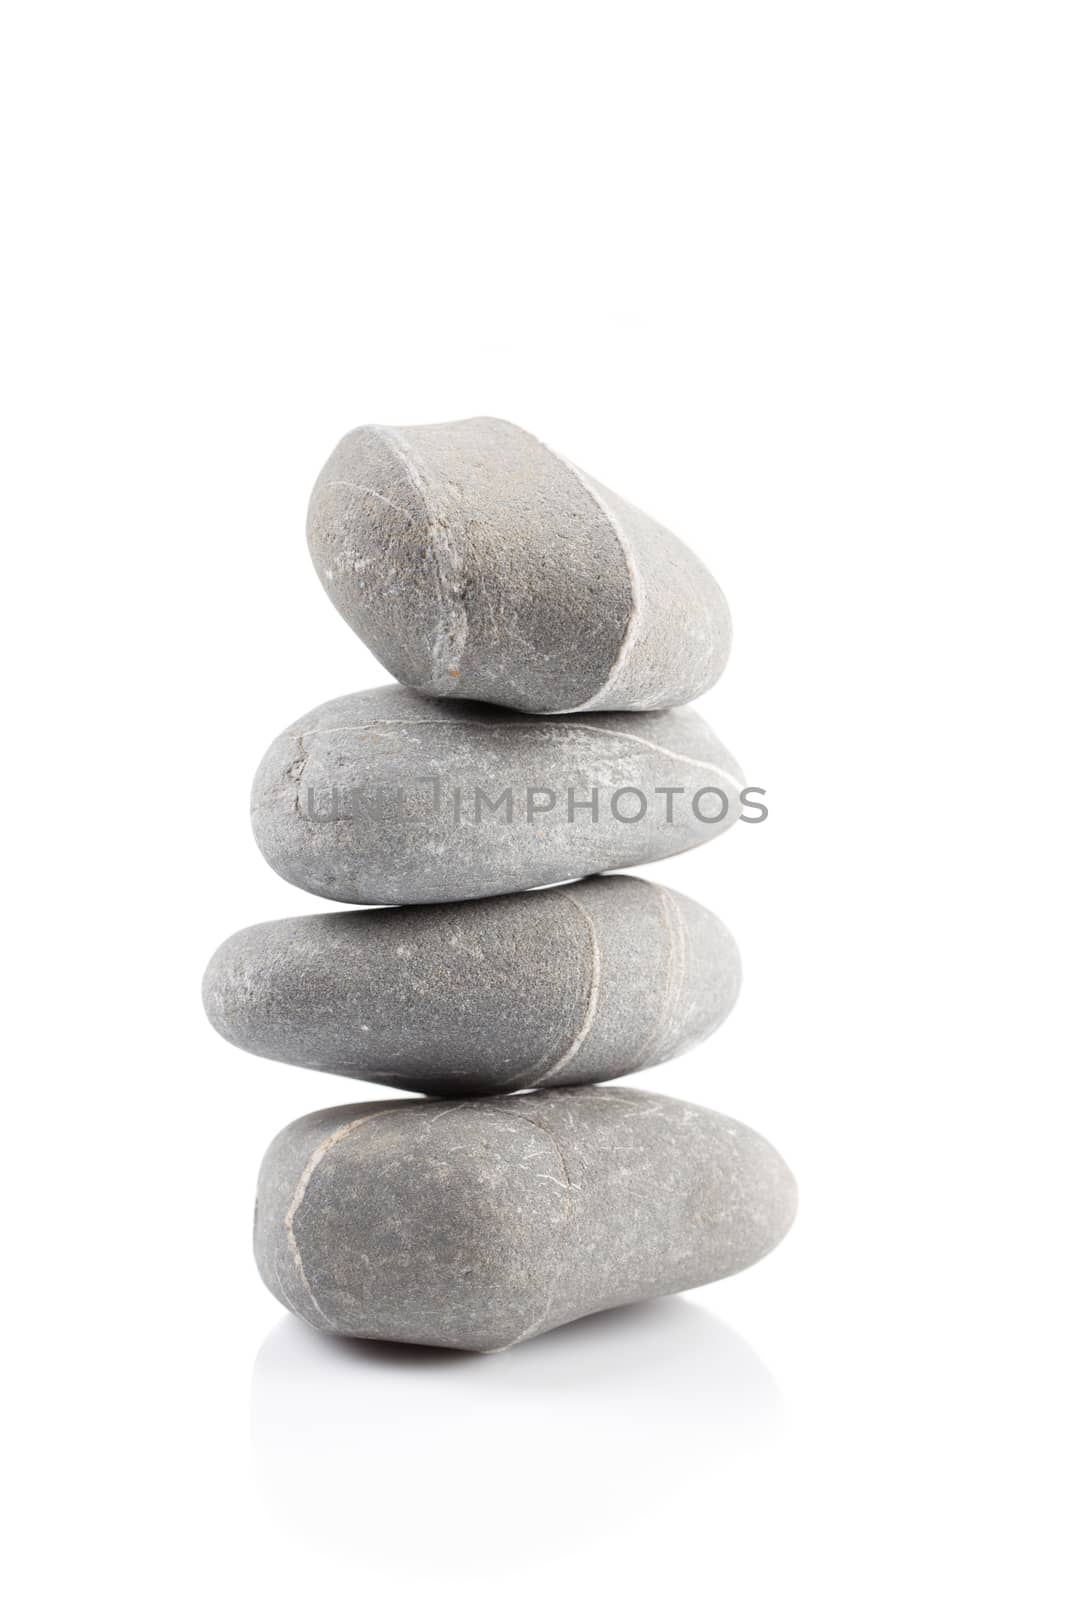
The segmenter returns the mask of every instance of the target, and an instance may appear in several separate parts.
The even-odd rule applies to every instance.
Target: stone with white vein
[[[696,555],[671,532],[513,423],[485,417],[411,427],[363,426],[344,436],[325,465],[311,495],[306,532],[315,568],[336,608],[398,681],[431,695],[489,701],[533,713],[649,709],[682,704],[700,695],[720,677],[730,648],[730,617],[721,589]]]
[[[351,904],[415,904],[499,895],[649,862],[688,850],[718,835],[742,816],[744,779],[736,762],[699,715],[692,709],[534,717],[479,703],[439,700],[393,685],[340,697],[297,719],[269,748],[254,779],[252,825],[261,851],[280,876],[312,893]]]
[[[203,995],[208,1016],[221,1035],[238,1047],[275,1060],[432,1095],[459,1096],[595,1082],[620,1077],[677,1056],[711,1035],[730,1011],[740,986],[740,957],[730,933],[712,913],[680,893],[641,879],[614,875],[527,893],[441,905],[328,913],[261,923],[235,934],[218,949],[204,976]]]
[[[269,1146],[260,1171],[254,1232],[255,1261],[275,1298],[314,1327],[329,1333],[488,1352],[499,1350],[596,1311],[709,1283],[744,1269],[769,1252],[788,1231],[796,1209],[796,1182],[776,1150],[751,1128],[697,1105],[632,1088],[584,1086],[470,1100],[383,1100],[315,1112],[286,1127]]]

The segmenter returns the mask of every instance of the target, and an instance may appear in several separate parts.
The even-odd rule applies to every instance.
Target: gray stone
[[[572,886],[443,905],[330,913],[262,923],[235,934],[216,951],[203,980],[204,1004],[212,1024],[232,1044],[272,1059],[432,1095],[474,1095],[599,1081],[622,1076],[670,1059],[708,1037],[731,1010],[740,984],[740,958],[734,941],[719,919],[684,895],[634,877],[589,878]]]
[[[722,591],[697,557],[669,531],[511,423],[490,417],[404,429],[366,425],[346,435],[326,463],[311,495],[307,538],[317,572],[338,611],[401,683],[434,695],[484,700],[530,712],[651,709],[685,703],[708,689],[724,668],[730,645],[730,618]]]
[[[291,1123],[269,1146],[260,1173],[254,1235],[256,1260],[266,1285],[283,1304],[320,1331],[481,1351],[499,1350],[592,1312],[709,1283],[753,1264],[785,1235],[796,1211],[795,1181],[776,1151],[752,1129],[700,1106],[630,1088],[578,1087],[467,1101],[385,1100],[324,1110]]]
[[[355,904],[408,904],[477,898],[531,888],[661,859],[702,844],[738,819],[743,779],[735,761],[692,709],[537,718],[496,707],[432,699],[395,685],[334,699],[303,716],[273,742],[256,773],[252,801],[253,830],[263,855],[283,878],[319,896]]]

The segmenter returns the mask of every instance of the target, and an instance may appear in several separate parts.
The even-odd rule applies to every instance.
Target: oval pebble
[[[683,704],[715,683],[730,652],[730,619],[723,593],[699,559],[673,534],[517,426],[498,418],[477,418],[417,427],[363,426],[344,436],[323,468],[311,495],[306,532],[315,568],[335,607],[399,682],[437,696],[484,700],[530,712],[650,709]]]
[[[572,886],[445,905],[330,913],[263,923],[236,933],[219,948],[204,974],[203,997],[210,1022],[232,1044],[267,1058],[432,1095],[472,1095],[603,1081],[674,1058],[711,1034],[731,1010],[740,985],[740,957],[730,933],[711,913],[684,895],[634,877],[589,878]]]
[[[280,1302],[317,1329],[335,1334],[484,1351],[499,1350],[592,1312],[701,1285],[745,1269],[765,1254],[786,1234],[796,1210],[796,1184],[780,1156],[758,1133],[720,1114],[680,1100],[629,1088],[579,1087],[476,1100],[387,1100],[333,1108],[301,1118],[279,1133],[265,1155],[259,1179],[254,1236],[255,1257],[263,1280]]]
[[[286,880],[322,897],[354,904],[417,904],[499,895],[649,862],[693,848],[728,828],[740,815],[743,778],[736,763],[698,714],[690,709],[548,718],[529,717],[496,707],[431,699],[398,686],[387,686],[335,699],[303,716],[274,741],[261,763],[253,785],[252,818],[256,841],[270,865]]]

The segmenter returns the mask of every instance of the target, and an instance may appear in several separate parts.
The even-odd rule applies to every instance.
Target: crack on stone
[[[430,647],[431,683],[438,689],[451,690],[459,677],[469,629],[461,564],[451,538],[449,521],[433,508],[426,476],[417,464],[412,446],[394,429],[378,425],[373,429],[398,459],[405,470],[424,507],[431,550],[434,558],[441,612]]]
[[[601,950],[595,923],[583,906],[569,892],[561,891],[562,896],[575,908],[584,923],[589,943],[591,960],[590,973],[584,1012],[574,1037],[561,1055],[543,1072],[538,1073],[539,1063],[534,1068],[534,1077],[520,1085],[524,1088],[539,1087],[555,1076],[575,1058],[592,1029],[598,1007],[602,969]]]
[[[412,525],[414,520],[411,513],[379,491],[368,485],[352,482],[347,480],[331,479],[321,486],[323,490],[335,487],[343,488],[369,495],[381,501]]]
[[[500,1106],[501,1111],[522,1121],[545,1135],[553,1146],[563,1175],[567,1209],[567,1222],[573,1222],[573,1195],[581,1193],[580,1186],[573,1183],[561,1145],[552,1130],[518,1108]],[[553,1309],[564,1270],[565,1257],[561,1254],[558,1268],[543,1311],[533,1322],[523,1329],[505,1345],[495,1347],[485,1353],[500,1353],[532,1337],[544,1327]]]
[[[644,608],[644,588],[632,548],[617,517],[594,485],[578,467],[546,445],[542,445],[544,449],[562,464],[586,492],[607,523],[617,542],[625,563],[630,590],[630,610],[616,656],[603,682],[590,698],[567,710],[578,712],[593,709],[608,695],[624,671],[632,652]]]
[[[295,1234],[296,1217],[305,1198],[313,1175],[324,1158],[335,1146],[368,1121],[398,1111],[400,1106],[370,1112],[334,1130],[312,1153],[298,1179],[283,1224],[292,1257],[298,1276],[310,1303],[322,1320],[326,1331],[334,1331],[332,1323],[315,1295],[307,1276],[299,1246]]]
[[[527,729],[549,737],[556,732],[581,731],[604,737],[635,742],[684,765],[690,765],[713,773],[728,780],[737,789],[743,786],[744,778],[718,764],[677,752],[638,735],[614,728],[600,727],[586,723],[569,723],[561,720],[564,714],[555,714],[552,722],[546,726],[534,727],[534,719],[517,714],[514,720],[495,722],[479,719],[444,716],[436,718],[379,718],[356,724],[317,726],[313,731],[317,734],[360,733],[372,727],[409,727],[420,726],[453,727],[460,726],[479,727],[491,732],[521,728],[524,720],[532,725]]]

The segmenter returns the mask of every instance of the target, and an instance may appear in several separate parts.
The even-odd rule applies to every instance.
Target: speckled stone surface
[[[481,1351],[496,1351],[595,1311],[704,1284],[746,1268],[768,1252],[787,1233],[796,1209],[795,1181],[778,1154],[758,1133],[724,1116],[693,1104],[629,1087],[576,1087],[476,1100],[385,1100],[319,1111],[288,1126],[269,1146],[260,1173],[254,1235],[259,1273],[280,1302],[320,1331]]]
[[[688,708],[642,713],[610,713],[564,717],[530,717],[498,707],[429,698],[398,686],[386,686],[334,699],[299,718],[268,748],[253,782],[252,818],[255,837],[266,859],[283,878],[317,895],[354,904],[418,904],[498,895],[661,859],[710,840],[738,819],[744,779],[736,762],[699,715]]]
[[[433,695],[483,700],[531,712],[649,709],[686,703],[708,689],[726,665],[731,625],[723,593],[696,555],[667,530],[517,426],[493,417],[414,427],[364,426],[345,436],[326,463],[311,495],[307,537],[315,567],[333,603],[388,670],[403,683]]]
[[[523,894],[435,906],[339,912],[262,923],[235,934],[218,949],[204,976],[203,993],[207,1015],[225,1039],[268,1058],[433,1095],[474,1095],[619,1078],[682,1053],[712,1033],[732,1007],[740,985],[740,958],[734,941],[719,919],[686,896],[637,878],[616,875]]]

